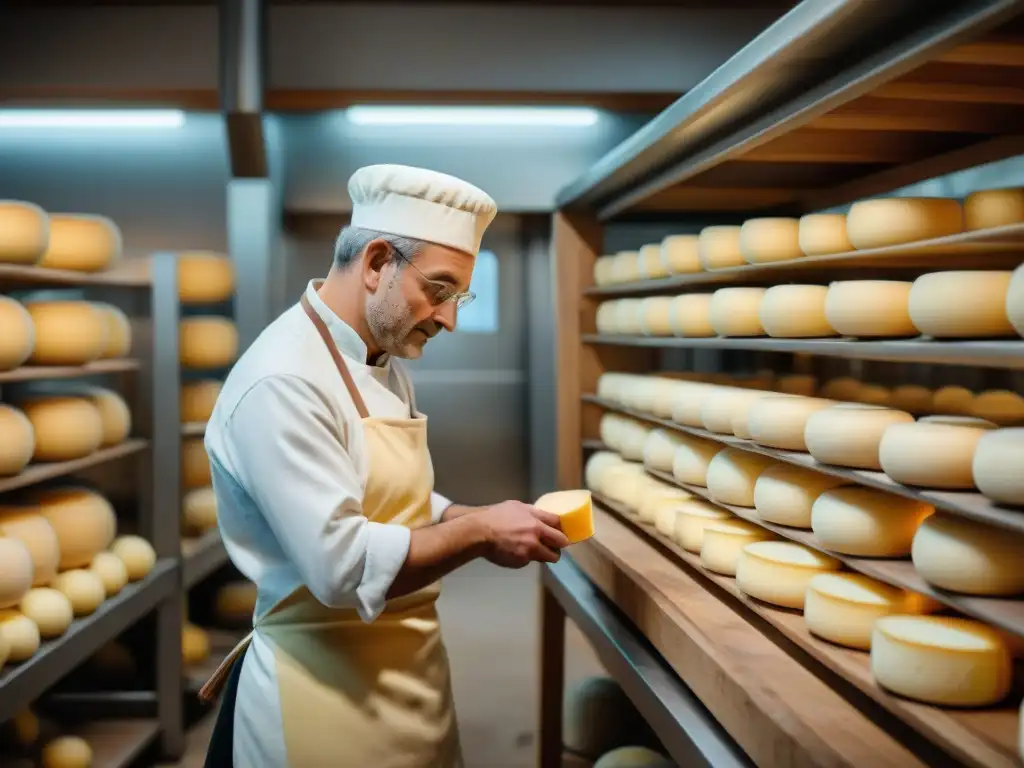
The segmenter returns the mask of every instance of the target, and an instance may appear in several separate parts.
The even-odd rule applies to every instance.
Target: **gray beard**
[[[401,306],[391,298],[390,285],[387,294],[378,301],[368,302],[366,318],[368,327],[376,343],[385,353],[402,358],[406,357],[405,352],[405,341],[414,328],[410,324],[407,310]]]

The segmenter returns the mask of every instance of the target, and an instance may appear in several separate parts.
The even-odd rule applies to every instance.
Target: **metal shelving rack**
[[[1009,269],[1021,264],[1024,224],[884,249],[732,268],[626,284],[594,286],[594,262],[604,251],[605,228],[636,224],[695,234],[704,225],[735,223],[757,216],[799,216],[1024,153],[1024,3],[1019,0],[877,3],[870,0],[805,0],[559,194],[552,225],[558,360],[557,474],[559,488],[581,487],[585,453],[600,449],[598,421],[608,410],[908,497],[987,523],[1022,530],[1020,511],[1002,508],[975,493],[924,492],[897,485],[880,473],[822,467],[805,454],[771,450],[737,438],[691,429],[596,398],[598,377],[606,370],[641,373],[675,368],[707,372],[764,368],[839,376],[847,369],[904,384],[913,365],[914,384],[924,375],[1012,387],[1024,365],[1024,341],[973,342],[662,338],[598,334],[595,308],[608,298],[713,290],[721,285],[755,285],[854,278],[905,279],[939,269]],[[800,617],[745,598],[731,580],[708,573],[694,557],[608,499],[595,498],[597,534],[542,573],[540,768],[561,765],[565,618],[575,621],[679,764],[795,763],[1000,766],[1019,767],[1016,700],[1001,708],[968,714],[910,703],[882,691],[872,680],[863,654],[836,648],[807,634]],[[930,590],[947,605],[1024,637],[1024,601],[974,598]],[[846,558],[848,568],[919,591],[930,591],[906,562]],[[822,712],[842,719],[846,748],[817,740]],[[810,531],[775,531],[815,548]],[[750,510],[732,509],[738,516],[754,520]]]

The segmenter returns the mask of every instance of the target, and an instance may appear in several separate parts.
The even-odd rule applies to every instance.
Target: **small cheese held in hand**
[[[590,492],[585,490],[569,490],[546,494],[538,499],[534,505],[539,509],[559,516],[561,520],[561,528],[571,545],[592,537],[594,530],[592,503]]]

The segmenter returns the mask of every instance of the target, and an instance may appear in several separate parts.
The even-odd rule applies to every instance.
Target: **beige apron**
[[[373,623],[365,624],[354,609],[331,609],[318,602],[305,586],[299,588],[256,619],[253,632],[233,650],[199,695],[209,701],[218,695],[236,659],[244,652],[256,632],[273,641],[287,759],[290,768],[458,768],[462,765],[446,652],[442,642],[436,605],[441,585],[435,584],[409,595],[388,601],[385,610]],[[427,444],[426,417],[413,412],[411,419],[383,419],[370,417],[345,363],[326,326],[303,295],[302,306],[323,339],[361,417],[370,465],[362,507],[364,515],[373,522],[417,527],[430,524],[433,475]]]

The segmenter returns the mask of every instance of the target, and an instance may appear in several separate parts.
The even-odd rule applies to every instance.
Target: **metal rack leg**
[[[566,615],[561,605],[544,585],[542,576],[540,586],[541,599],[540,636],[540,690],[538,756],[538,768],[560,768],[562,761],[563,742],[562,733],[562,720],[565,677],[565,637]]]

